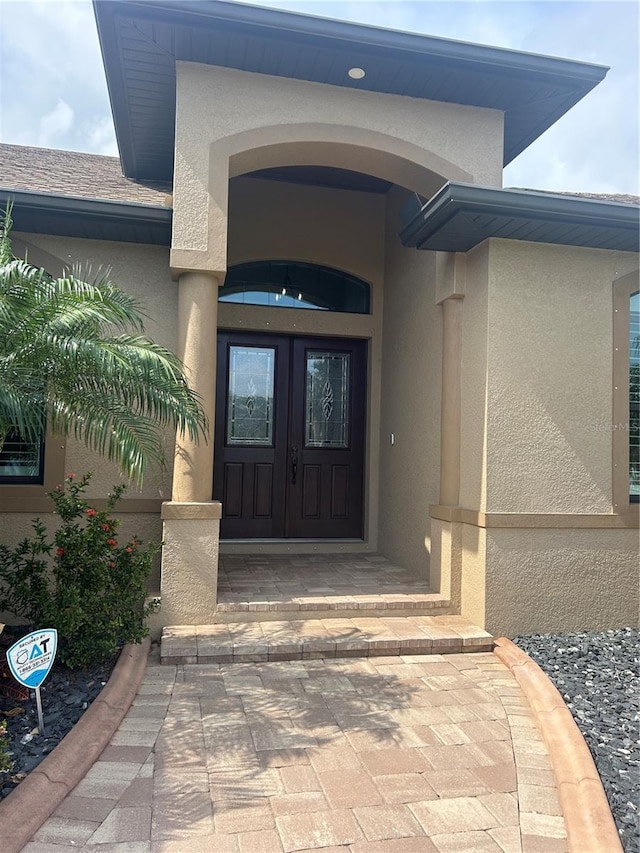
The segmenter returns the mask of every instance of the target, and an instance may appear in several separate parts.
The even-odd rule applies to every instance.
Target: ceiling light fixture
[[[348,70],[348,75],[351,79],[358,80],[363,79],[366,75],[365,70],[359,67],[353,67]]]

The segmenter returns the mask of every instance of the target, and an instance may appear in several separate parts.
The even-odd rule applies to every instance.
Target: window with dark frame
[[[640,502],[640,291],[630,295],[629,326],[629,486],[630,502],[635,503]]]
[[[35,442],[25,441],[17,430],[13,429],[8,433],[0,450],[0,484],[42,484],[44,480],[44,438]]]
[[[342,271],[310,263],[278,260],[245,263],[230,267],[227,273],[224,284],[219,291],[219,301],[262,306],[366,314],[370,313],[370,287],[368,283]]]

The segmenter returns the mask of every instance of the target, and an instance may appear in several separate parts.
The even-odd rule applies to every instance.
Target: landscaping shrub
[[[144,545],[135,537],[121,545],[118,540],[119,521],[110,515],[126,487],[122,485],[115,486],[108,497],[106,510],[96,510],[82,497],[90,480],[90,473],[78,478],[71,474],[51,495],[60,524],[52,538],[41,519],[36,517],[32,524],[34,536],[24,539],[14,550],[0,544],[0,608],[23,618],[32,626],[54,628],[58,631],[58,660],[71,668],[87,666],[112,656],[124,642],[140,642],[148,632],[146,618],[157,605],[145,604],[146,584],[153,558],[160,546],[156,543]]]

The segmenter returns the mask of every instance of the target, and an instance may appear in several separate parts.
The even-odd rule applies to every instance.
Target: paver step
[[[354,618],[372,616],[448,615],[452,613],[451,601],[438,593],[393,593],[373,594],[369,593],[331,594],[312,594],[287,597],[262,596],[220,593],[215,622],[225,622],[283,620],[289,621],[301,619],[324,619],[330,616],[340,618]]]
[[[380,616],[372,617],[307,619],[279,621],[219,623],[196,626],[168,626],[163,629],[161,643],[161,662],[168,664],[250,662],[274,660],[416,654],[440,654],[483,651],[490,651],[494,645],[492,635],[458,615],[435,616],[415,615],[411,616]]]

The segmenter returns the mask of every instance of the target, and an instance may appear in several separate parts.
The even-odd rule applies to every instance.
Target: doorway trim
[[[341,553],[376,552],[378,548],[379,502],[379,466],[380,444],[382,341],[380,293],[376,284],[372,291],[372,313],[367,315],[318,311],[294,310],[219,302],[218,307],[218,329],[230,331],[238,330],[257,332],[357,338],[367,340],[369,352],[367,391],[367,416],[365,466],[364,540],[352,541],[307,540],[303,541],[283,540],[223,540],[220,544],[221,552],[242,554],[251,553]],[[238,258],[236,262],[243,262],[246,258]]]

